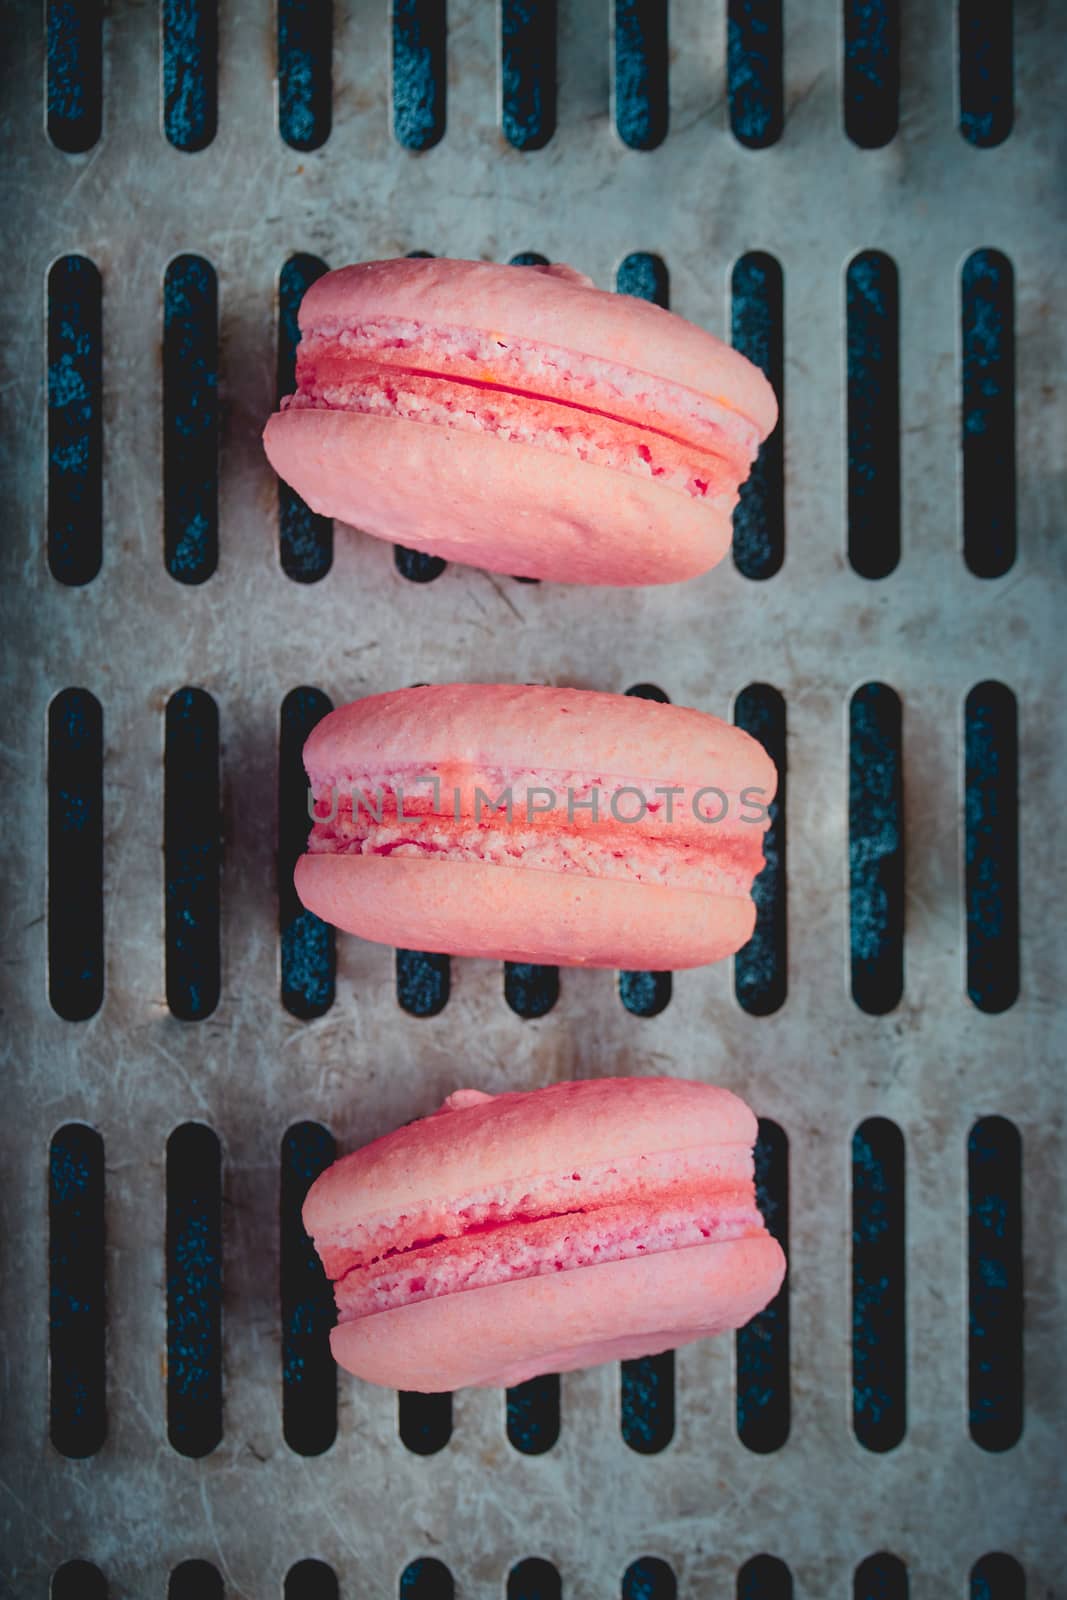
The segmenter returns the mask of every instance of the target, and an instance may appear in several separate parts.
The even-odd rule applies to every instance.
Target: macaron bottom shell
[[[755,906],[751,899],[571,873],[507,867],[487,863],[359,855],[305,855],[296,862],[295,885],[305,907],[328,923],[372,941],[431,952],[540,964],[648,970],[678,970],[719,961],[743,947],[755,927]]]
[[[696,498],[655,481],[527,445],[402,418],[313,409],[288,409],[269,418],[263,441],[274,470],[316,511],[377,537],[444,558],[515,576],[608,586],[663,585],[697,576],[719,563],[730,547],[736,491]]]
[[[464,1387],[512,1386],[540,1375],[655,1354],[743,1325],[774,1297],[784,1277],[785,1259],[779,1244],[769,1234],[732,1241],[700,1245],[482,1287],[419,1302],[338,1324],[330,1338],[337,1364],[368,1382],[399,1389],[436,1393]]]

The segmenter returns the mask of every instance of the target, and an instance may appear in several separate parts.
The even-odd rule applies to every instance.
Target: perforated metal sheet
[[[117,1595],[163,1595],[171,1567],[190,1555],[215,1561],[232,1595],[276,1595],[291,1563],[314,1554],[334,1566],[344,1594],[390,1595],[406,1562],[431,1553],[449,1564],[462,1597],[499,1596],[513,1562],[532,1553],[556,1562],[569,1600],[612,1594],[636,1555],[669,1559],[683,1596],[731,1593],[738,1565],[764,1549],[788,1561],[798,1596],[847,1595],[856,1562],[883,1548],[908,1562],[913,1600],[963,1593],[970,1564],[986,1550],[1012,1551],[1037,1596],[1059,1591],[1063,1543],[1056,1504],[1063,1434],[1062,1045],[1053,1036],[1065,980],[1053,864],[1064,781],[1058,718],[1064,478],[1062,278],[1063,65],[1042,4],[1016,5],[1016,129],[998,149],[975,150],[955,130],[953,7],[904,6],[900,134],[884,150],[857,150],[841,130],[839,8],[786,3],[786,132],[772,150],[746,151],[731,138],[724,109],[725,5],[674,0],[670,135],[655,152],[625,150],[609,117],[609,10],[560,0],[558,130],[546,150],[519,155],[499,134],[495,6],[450,5],[448,129],[440,145],[416,157],[391,138],[386,6],[337,6],[332,137],[313,155],[286,148],[275,128],[274,25],[267,7],[222,7],[218,137],[199,155],[180,154],[160,135],[158,21],[152,7],[115,3],[107,23],[103,138],[86,157],[62,155],[43,134],[39,11],[13,7],[4,139],[9,272],[0,314],[4,352],[6,734],[3,1195],[4,1405],[0,1499],[8,1593],[44,1593],[50,1571],[74,1555],[97,1562]],[[661,1455],[640,1457],[619,1438],[617,1367],[564,1377],[560,1441],[543,1457],[521,1456],[507,1442],[500,1394],[458,1395],[451,1443],[424,1459],[399,1442],[394,1395],[343,1381],[338,1442],[320,1458],[297,1457],[282,1440],[277,1274],[278,1144],[286,1127],[304,1116],[328,1124],[345,1147],[434,1107],[459,1082],[494,1090],[572,1075],[679,1072],[733,1085],[789,1134],[791,1175],[792,1433],[780,1452],[752,1455],[735,1436],[731,1339],[679,1353],[676,1437]],[[731,264],[751,248],[775,254],[786,276],[786,563],[764,584],[725,567],[681,588],[613,593],[530,586],[456,567],[425,586],[403,581],[386,544],[338,535],[333,569],[319,585],[291,583],[278,566],[276,488],[258,439],[274,400],[277,273],[290,253],[310,250],[331,264],[416,250],[504,259],[524,249],[571,261],[608,287],[629,251],[655,251],[669,266],[673,309],[721,333]],[[392,951],[340,938],[336,1003],[320,1021],[298,1022],[280,1006],[274,853],[278,709],[288,689],[316,683],[336,702],[418,680],[551,680],[618,691],[651,680],[677,701],[728,714],[735,692],[758,679],[785,694],[789,729],[789,1000],[773,1017],[746,1016],[734,1000],[729,966],[679,975],[667,1010],[644,1021],[623,1010],[613,973],[563,973],[558,1005],[541,1021],[522,1021],[505,1006],[499,966],[454,962],[450,1003],[431,1020],[398,1009]],[[107,1157],[109,1437],[94,1458],[64,1460],[48,1442],[46,1161],[52,1131],[74,1119],[101,1130]],[[163,705],[187,682],[210,691],[220,710],[225,827],[222,1002],[203,1023],[178,1023],[165,1006],[161,846]],[[192,1117],[218,1130],[225,1155],[224,1439],[205,1460],[185,1459],[167,1444],[164,1397],[164,1142]],[[219,273],[223,426],[219,570],[197,589],[175,584],[161,562],[160,290],[167,261],[183,250],[205,255]],[[44,560],[43,282],[52,259],[77,250],[104,276],[104,567],[83,589],[55,583]],[[966,1136],[976,1115],[1010,1116],[1024,1139],[1026,1424],[1020,1444],[1000,1456],[978,1450],[966,1428]],[[77,1025],[51,1013],[46,990],[45,728],[49,699],[71,683],[91,688],[104,707],[106,988],[99,1014]],[[987,677],[1010,685],[1020,704],[1022,994],[1004,1015],[979,1014],[964,995],[961,791],[963,697]],[[893,1117],[907,1140],[908,1435],[889,1455],[864,1452],[850,1427],[849,1139],[867,1115]],[[905,999],[885,1018],[859,1012],[848,986],[847,707],[851,690],[870,679],[891,683],[903,699],[907,892]],[[1012,258],[1016,288],[1019,559],[1003,580],[976,579],[960,557],[958,282],[961,261],[986,244]],[[864,247],[888,251],[900,271],[903,559],[889,579],[865,582],[845,560],[843,268]]]

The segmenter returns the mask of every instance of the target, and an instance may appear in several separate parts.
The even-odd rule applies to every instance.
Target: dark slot
[[[792,1600],[793,1586],[789,1568],[778,1558],[764,1554],[752,1558],[739,1570],[736,1590],[737,1600]]]
[[[648,1455],[655,1454],[665,1449],[673,1437],[675,1424],[675,1364],[673,1350],[622,1362],[620,1374],[621,1394],[621,1432],[626,1446],[638,1453]]]
[[[221,830],[219,771],[219,719],[214,699],[199,688],[183,688],[172,695],[167,703],[165,725],[164,842],[166,982],[167,1001],[172,1014],[183,1020],[201,1020],[214,1012],[220,993],[220,898]]]
[[[395,564],[401,576],[413,583],[428,583],[438,578],[448,565],[444,559],[427,553],[396,545],[394,549]]]
[[[70,255],[55,261],[48,276],[48,500],[47,515],[48,563],[54,579],[76,587],[91,581],[101,568],[102,552],[102,281],[97,267],[85,257]]]
[[[214,1449],[222,1438],[222,1246],[221,1223],[222,1191],[221,1153],[218,1139],[210,1128],[192,1121],[177,1128],[168,1139],[166,1165],[166,1372],[168,1437],[173,1447],[185,1456],[202,1457]]]
[[[899,0],[844,0],[844,116],[846,132],[851,141],[862,148],[878,148],[887,144],[897,133],[900,78],[899,48],[900,43]]]
[[[560,1428],[560,1388],[558,1375],[545,1375],[508,1389],[506,1399],[507,1435],[510,1442],[521,1454],[536,1455],[544,1453],[553,1447],[558,1440]]]
[[[106,1438],[105,1280],[104,1145],[99,1133],[79,1123],[60,1128],[51,1141],[49,1166],[50,1362],[50,1435],[55,1448],[66,1457],[84,1458],[98,1451]]]
[[[446,0],[392,0],[393,78],[393,123],[395,137],[401,145],[416,151],[426,150],[436,144],[444,134],[446,118]]]
[[[168,1587],[168,1600],[224,1600],[224,1585],[220,1574],[212,1564],[203,1560],[195,1559],[183,1562],[171,1572]]]
[[[787,769],[786,707],[782,695],[769,685],[754,684],[741,691],[734,704],[734,724],[758,740],[773,761],[779,775],[774,801],[769,804],[770,825],[763,837],[765,864],[754,882],[752,892],[756,907],[756,925],[750,941],[735,955],[734,984],[737,1001],[746,1012],[760,1016],[772,1014],[785,1002],[788,980],[787,947],[786,783]],[[757,816],[766,796],[749,791],[752,806],[744,808],[743,815]]]
[[[968,1230],[969,1313],[968,1372],[969,1425],[972,1438],[982,1449],[999,1453],[1017,1444],[1023,1428],[1022,1152],[1020,1134],[1011,1122],[995,1115],[975,1122],[968,1140],[969,1221]]]
[[[870,1451],[886,1452],[902,1441],[906,1429],[905,1142],[898,1126],[884,1118],[870,1118],[857,1129],[852,1142],[852,1326],[853,1427],[858,1441]]]
[[[525,1019],[535,1019],[546,1015],[558,1001],[560,984],[558,967],[523,963],[505,962],[504,990],[507,1003],[514,1012]]]
[[[282,138],[294,149],[306,152],[318,149],[330,136],[332,117],[332,60],[333,0],[278,0],[277,27],[279,125]]]
[[[508,1600],[561,1600],[562,1586],[558,1571],[551,1563],[540,1558],[529,1558],[519,1563],[509,1571],[506,1593]]]
[[[284,1586],[284,1600],[339,1600],[339,1588],[337,1579],[332,1569],[324,1563],[315,1559],[309,1559],[296,1563],[287,1574]]]
[[[789,1280],[787,1275],[775,1299],[736,1334],[736,1424],[739,1437],[751,1451],[766,1454],[781,1448],[788,1438],[791,1421]],[[760,1119],[755,1152],[756,1199],[769,1231],[789,1256],[789,1196],[788,1139],[781,1127],[770,1119]]]
[[[101,705],[88,690],[72,688],[60,692],[50,704],[48,723],[48,969],[49,997],[53,1010],[67,1021],[83,1021],[96,1014],[103,1000],[104,982],[103,859],[103,726]]]
[[[969,256],[962,269],[962,422],[964,555],[968,568],[980,578],[998,578],[1008,572],[1016,559],[1016,437],[1015,398],[1014,275],[1010,261],[998,251],[982,249]]]
[[[619,993],[622,1003],[627,1011],[636,1016],[650,1018],[661,1014],[672,1000],[673,980],[671,971],[634,971],[620,970],[619,975]]]
[[[164,496],[164,548],[166,569],[179,583],[198,584],[210,577],[218,563],[218,303],[216,274],[210,264],[198,256],[186,255],[175,258],[167,268],[164,290],[163,401]]]
[[[544,266],[549,264],[547,257],[537,252],[520,252],[510,258],[509,264],[515,266]]]
[[[646,1556],[635,1561],[626,1569],[622,1584],[622,1600],[677,1600],[677,1583],[671,1567],[664,1561],[656,1557]]]
[[[664,308],[669,307],[669,274],[666,265],[658,255],[645,252],[632,252],[619,264],[616,276],[616,291],[650,301]]]
[[[326,1129],[311,1121],[290,1126],[281,1142],[280,1224],[280,1297],[281,1301],[283,1433],[289,1447],[304,1456],[319,1455],[333,1444],[337,1429],[337,1399],[336,1368],[329,1348],[329,1334],[335,1320],[332,1288],[301,1221],[301,1208],[312,1181],[336,1159],[335,1141]]]
[[[55,146],[68,153],[83,153],[92,148],[100,137],[102,117],[102,0],[48,0],[46,17],[47,87],[47,124],[49,137]]]
[[[856,1004],[869,1014],[882,1015],[893,1009],[903,993],[904,868],[902,748],[902,712],[900,700],[890,687],[872,682],[855,691],[850,707],[850,760],[849,825],[851,988]]]
[[[868,579],[883,578],[893,571],[900,560],[900,410],[899,387],[899,308],[897,269],[890,257],[873,250],[854,257],[848,268],[846,279],[847,340],[848,553],[853,570]]]
[[[767,148],[781,137],[784,123],[783,72],[783,33],[781,0],[729,0],[728,10],[727,57],[728,99],[731,129],[735,138],[748,148]]]
[[[731,281],[731,341],[734,347],[762,370],[778,396],[780,415],[774,430],[760,448],[750,475],[740,489],[740,498],[733,514],[733,560],[744,577],[754,580],[768,579],[781,568],[784,556],[784,286],[781,266],[772,255],[755,251],[740,258],[734,266]]]
[[[292,690],[283,700],[280,719],[279,770],[278,874],[281,999],[287,1011],[305,1021],[323,1015],[333,1003],[335,991],[335,930],[301,905],[292,879],[296,862],[305,849],[311,826],[308,785],[302,762],[303,745],[314,727],[332,708],[329,699],[318,689],[304,686]]]
[[[450,991],[450,958],[447,954],[419,952],[399,948],[396,952],[396,979],[398,1003],[403,1010],[414,1016],[428,1018],[439,1014],[448,1002]]]
[[[973,1566],[970,1577],[970,1600],[1025,1600],[1026,1586],[1024,1571],[1017,1561],[1007,1553],[995,1552],[984,1556]]]
[[[895,1556],[886,1552],[881,1552],[867,1558],[855,1571],[853,1586],[853,1600],[907,1600],[909,1589],[907,1570],[903,1562]]]
[[[659,1015],[671,1001],[673,980],[670,971],[621,970],[619,974],[619,993],[623,1006],[633,1015],[648,1018]],[[639,683],[626,690],[628,695],[660,703],[669,703],[669,696],[655,684]]]
[[[669,67],[668,30],[668,8],[657,0],[615,0],[615,102],[616,128],[623,143],[634,150],[652,150],[662,143],[668,131],[669,117],[668,77]]]
[[[329,571],[333,557],[333,520],[314,512],[291,487],[279,478],[279,551],[282,568],[288,577],[298,582],[309,583],[318,581]],[[297,254],[287,260],[279,275],[278,298],[278,364],[277,393],[278,401],[296,390],[296,352],[300,337],[298,318],[299,307],[305,293],[328,269],[319,258],[306,254]]]
[[[502,90],[502,129],[510,144],[521,152],[543,149],[555,132],[557,111],[556,0],[501,0]]]
[[[206,148],[214,138],[217,128],[217,51],[218,45],[217,0],[162,0],[162,56],[164,129],[169,142],[181,151],[195,152]]]
[[[969,143],[982,148],[995,147],[1007,138],[1013,127],[1013,7],[1010,0],[960,0],[958,13],[960,132]]]
[[[455,1588],[451,1574],[446,1566],[436,1558],[421,1558],[409,1564],[401,1575],[399,1587],[400,1600],[453,1600]]]
[[[452,1393],[425,1393],[402,1391],[398,1395],[398,1429],[401,1440],[408,1449],[419,1455],[432,1455],[444,1448],[449,1441],[452,1431]]]
[[[53,1575],[50,1587],[50,1600],[107,1600],[108,1586],[104,1576],[94,1564],[83,1560],[72,1560],[59,1567]]]
[[[967,984],[969,997],[979,1010],[999,1014],[1013,1004],[1019,993],[1018,744],[1016,699],[1003,684],[990,681],[977,685],[967,697],[965,712],[965,844],[967,931]]]

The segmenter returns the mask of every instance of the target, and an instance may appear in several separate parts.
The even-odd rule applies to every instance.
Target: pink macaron
[[[537,1375],[652,1354],[742,1325],[771,1300],[782,1282],[786,1263],[780,1245],[767,1233],[755,1200],[752,1162],[757,1119],[741,1100],[725,1090],[670,1077],[564,1082],[538,1091],[490,1096],[474,1090],[457,1090],[436,1114],[408,1125],[339,1160],[316,1181],[305,1200],[303,1220],[335,1288],[339,1319],[330,1341],[338,1364],[369,1382],[428,1393],[471,1386],[515,1385]]]
[[[314,510],[411,548],[512,575],[590,584],[631,585],[667,583],[702,573],[723,558],[731,540],[731,512],[760,445],[777,421],[777,400],[759,370],[712,335],[649,302],[605,292],[568,266],[512,267],[483,262],[408,258],[352,266],[324,275],[307,291],[300,309],[296,391],[268,421],[263,440],[272,466]]]
[[[305,907],[344,930],[401,948],[545,964],[663,970],[707,964],[735,952],[750,938],[756,917],[750,887],[763,862],[763,837],[776,784],[775,767],[760,744],[742,731],[702,711],[626,696],[558,687],[456,684],[419,687],[375,695],[333,711],[316,726],[303,750],[316,819],[294,878]]]

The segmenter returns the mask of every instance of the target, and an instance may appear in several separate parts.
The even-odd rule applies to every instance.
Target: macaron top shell
[[[774,765],[760,744],[743,731],[703,711],[633,697],[574,688],[527,685],[444,684],[423,686],[371,696],[334,710],[316,726],[304,747],[304,764],[314,789],[422,763],[431,768],[455,765],[520,771],[599,774],[615,777],[663,780],[686,785],[718,785],[727,791],[745,784],[760,788],[769,802],[778,781]]]
[[[452,1094],[438,1113],[403,1127],[342,1158],[316,1180],[305,1201],[303,1216],[306,1228],[318,1241],[366,1222],[501,1188],[512,1191],[518,1184],[607,1162],[726,1147],[750,1152],[758,1130],[755,1117],[743,1101],[729,1091],[688,1080],[668,1078],[609,1078],[556,1084],[540,1090],[491,1096],[465,1089]]]
[[[598,289],[589,278],[562,264],[531,268],[452,259],[403,259],[356,264],[327,274],[310,287],[301,304],[298,321],[303,334],[329,334],[362,322],[396,318],[428,327],[466,327],[488,333],[498,332],[616,363],[682,385],[750,418],[763,436],[773,428],[778,414],[774,393],[759,369],[713,335],[651,302]]]

